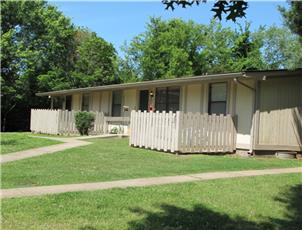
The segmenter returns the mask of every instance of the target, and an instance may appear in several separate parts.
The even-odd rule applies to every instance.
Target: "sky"
[[[173,11],[169,10],[165,10],[165,6],[160,1],[128,1],[124,0],[116,1],[70,1],[49,1],[50,4],[57,6],[59,10],[63,12],[65,16],[69,17],[76,26],[86,27],[95,32],[107,41],[112,43],[120,56],[124,56],[120,48],[125,42],[129,43],[133,37],[145,31],[146,26],[151,16],[160,17],[163,19],[179,18],[185,20],[192,20],[197,23],[208,24],[214,15],[211,9],[213,2],[209,1],[199,6],[195,6],[184,9],[178,7]],[[246,21],[251,22],[251,30],[256,30],[261,25],[282,25],[282,19],[278,9],[278,5],[288,7],[286,1],[259,1],[249,1],[249,6],[245,20],[240,18],[237,22],[242,24]],[[237,24],[222,19],[222,25],[234,28],[238,28]]]

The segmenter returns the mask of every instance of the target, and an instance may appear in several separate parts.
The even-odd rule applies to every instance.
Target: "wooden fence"
[[[131,111],[131,115],[130,128],[131,132],[130,139],[130,145],[138,147],[142,147],[159,150],[166,151],[186,153],[219,152],[233,152],[235,149],[236,135],[236,131],[232,117],[229,115],[225,116],[221,115],[212,115],[196,113],[185,113],[181,112],[171,113],[160,112],[153,113]]]
[[[269,111],[259,111],[258,109],[254,115],[253,122],[253,149],[258,150],[281,150],[302,151],[302,107],[296,107],[294,108],[290,108],[273,110]]]
[[[68,134],[66,135],[79,134],[75,126],[75,115],[76,111],[59,110],[39,109],[31,109],[31,119],[30,128],[32,132],[50,134]],[[125,117],[105,117],[102,112],[94,112],[95,116],[95,119],[93,127],[89,133],[92,134],[104,134],[109,133],[112,127],[119,126],[115,124],[121,124],[126,128],[129,122],[129,118]],[[127,132],[123,131],[124,135]]]

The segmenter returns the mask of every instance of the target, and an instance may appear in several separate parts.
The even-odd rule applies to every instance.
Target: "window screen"
[[[53,103],[52,108],[55,109],[63,109],[64,97],[62,96],[57,96],[53,97]]]
[[[212,114],[226,114],[227,96],[227,83],[212,83],[214,84],[210,84],[209,99],[209,113]]]
[[[82,99],[82,111],[89,111],[89,94],[83,94]]]
[[[170,111],[175,112],[179,110],[180,90],[178,87],[170,87],[166,88],[158,88],[156,91],[156,104],[155,106],[157,111],[161,112],[164,111],[168,112]]]
[[[112,96],[112,116],[115,117],[121,116],[121,109],[122,99],[122,95],[121,91],[113,91]]]

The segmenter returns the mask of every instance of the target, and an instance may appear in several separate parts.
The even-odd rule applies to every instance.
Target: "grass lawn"
[[[240,170],[291,167],[301,166],[302,162],[295,160],[283,160],[277,159],[242,158],[228,155],[222,156],[193,155],[185,156],[178,156],[171,154],[130,147],[128,145],[128,139],[117,139],[95,139],[91,145],[66,150],[62,152],[22,160],[8,163],[2,165],[2,188],[8,188],[44,185],[48,185],[78,183],[104,181],[134,178],[185,174],[202,172]]]
[[[46,146],[63,143],[55,140],[53,140],[31,137],[32,133],[28,133],[20,132],[21,133],[13,132],[9,132],[5,133],[1,133],[1,154],[5,154],[19,151],[24,150]]]
[[[227,179],[140,188],[118,189],[91,192],[71,193],[38,197],[7,199],[2,200],[3,229],[79,229],[83,230],[108,229],[179,229],[230,229],[299,229],[302,225],[302,187],[301,174],[286,174],[279,175],[243,178]]]

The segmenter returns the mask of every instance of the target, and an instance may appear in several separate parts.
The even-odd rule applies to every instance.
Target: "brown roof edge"
[[[250,78],[259,78],[264,76],[264,75],[268,77],[273,76],[296,75],[300,73],[302,77],[302,68],[294,70],[274,70],[252,71],[247,71],[231,73],[217,74],[203,75],[197,76],[176,78],[170,79],[165,79],[139,82],[108,85],[91,87],[70,89],[64,90],[46,92],[36,93],[37,96],[42,96],[61,95],[73,93],[81,93],[97,91],[114,90],[125,89],[146,87],[155,86],[164,86],[175,85],[194,82],[202,81],[217,80],[221,80],[241,77]]]
[[[211,80],[220,80],[233,78],[238,77],[243,77],[243,73],[241,72],[237,72],[239,73],[234,73],[216,74],[196,76],[190,77],[186,77],[170,79],[166,79],[147,81],[128,83],[108,85],[92,87],[80,88],[71,89],[55,91],[36,93],[37,96],[42,96],[61,95],[73,93],[80,93],[107,90],[112,90],[125,89],[145,87],[156,86],[164,86],[181,84],[186,83],[202,81]]]

